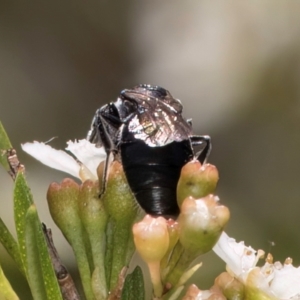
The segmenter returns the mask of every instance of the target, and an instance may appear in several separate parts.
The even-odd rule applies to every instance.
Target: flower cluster
[[[230,299],[283,299],[300,299],[300,267],[297,268],[292,265],[292,259],[287,258],[284,264],[277,262],[273,262],[272,254],[268,254],[264,265],[261,267],[256,266],[260,258],[264,257],[264,251],[260,250],[256,251],[242,242],[237,243],[234,239],[229,237],[224,231],[218,242],[213,249],[216,254],[226,262],[227,266],[227,273],[222,274],[217,278],[216,283],[225,293],[231,295]]]
[[[192,161],[183,166],[177,188],[177,202],[181,212],[177,220],[160,217],[144,216],[137,204],[129,188],[121,165],[117,162],[111,162],[104,195],[99,199],[98,195],[101,186],[102,172],[98,165],[106,158],[105,151],[84,140],[74,143],[69,141],[66,150],[72,153],[72,156],[60,150],[56,150],[45,144],[36,142],[22,145],[23,150],[50,167],[66,172],[82,180],[82,186],[67,178],[60,184],[55,183],[50,186],[48,193],[48,201],[51,215],[73,248],[79,267],[86,295],[96,295],[96,299],[105,299],[110,294],[119,297],[123,287],[125,275],[124,269],[129,263],[135,248],[148,266],[155,299],[219,299],[239,300],[264,299],[300,299],[300,268],[293,267],[291,259],[287,259],[283,265],[273,261],[272,255],[268,255],[264,266],[258,268],[257,263],[264,254],[262,250],[256,251],[242,242],[238,243],[223,231],[229,219],[229,209],[219,203],[219,198],[213,194],[218,180],[218,172],[215,166],[208,164],[201,165],[198,161]],[[227,271],[217,277],[211,290],[202,291],[192,284],[185,290],[186,282],[202,264],[194,264],[194,260],[212,249],[227,265]],[[87,254],[90,250],[92,255]]]
[[[107,180],[105,193],[99,198],[101,187],[101,180],[103,176],[103,162],[106,157],[105,151],[86,140],[81,140],[77,142],[68,142],[67,151],[71,152],[72,156],[63,151],[54,149],[48,145],[36,142],[23,144],[22,149],[48,166],[68,173],[82,181],[80,185],[73,180],[68,178],[59,183],[52,183],[49,187],[47,195],[49,210],[54,221],[60,229],[73,249],[78,266],[85,295],[87,299],[107,299],[108,295],[117,297],[125,280],[120,280],[120,274],[124,273],[123,269],[128,266],[134,250],[134,246],[131,229],[135,221],[140,218],[141,212],[128,186],[121,164],[115,161],[111,163]]]
[[[181,212],[177,222],[171,219],[167,220],[161,216],[157,218],[146,215],[143,220],[135,224],[133,228],[134,240],[137,250],[143,259],[148,265],[154,290],[155,297],[161,297],[163,293],[167,293],[169,297],[179,295],[182,291],[186,282],[202,264],[193,264],[194,260],[201,255],[211,250],[217,241],[223,229],[229,218],[229,213],[228,209],[218,203],[218,198],[208,194],[208,196],[196,200],[191,197],[186,198],[183,202],[181,208]]]

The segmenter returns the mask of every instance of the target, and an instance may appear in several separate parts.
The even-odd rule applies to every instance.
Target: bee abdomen
[[[148,214],[176,217],[179,212],[176,196],[176,189],[182,166],[194,156],[190,148],[189,141],[173,142],[162,147],[150,147],[140,140],[135,140],[129,143],[125,143],[121,145],[121,159],[128,183],[137,200],[140,205]]]

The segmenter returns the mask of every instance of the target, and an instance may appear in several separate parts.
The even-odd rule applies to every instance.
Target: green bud
[[[72,243],[72,237],[75,238],[78,233],[77,231],[81,231],[81,223],[78,212],[78,205],[79,185],[74,181],[72,179],[66,178],[59,184],[55,182],[50,185],[48,189],[47,196],[48,203],[50,212],[53,219],[56,224],[60,229],[63,233],[70,244]]]
[[[133,241],[132,230],[132,226],[137,217],[140,210],[138,205],[128,185],[122,166],[119,162],[115,161],[109,165],[109,174],[106,185],[106,189],[101,199],[103,201],[105,209],[108,214],[109,220],[107,225],[106,238],[106,256],[105,260],[106,272],[106,276],[109,290],[112,291],[117,287],[119,276],[124,266],[128,266],[130,260],[135,250]],[[101,175],[101,166],[98,169],[98,176]]]
[[[99,195],[98,182],[94,182],[90,180],[88,180],[81,184],[78,199],[79,215],[81,219],[83,225],[89,236],[89,240],[99,240],[99,236],[102,232],[104,233],[106,226],[108,217],[104,207],[103,200],[99,199]],[[103,248],[103,241],[101,240],[98,248],[100,249]]]
[[[197,255],[203,254],[211,250],[217,241],[229,219],[229,211],[227,207],[223,206],[218,203],[219,198],[212,195],[210,195],[203,198],[196,200],[191,197],[186,198],[182,204],[181,211],[178,222],[179,224],[179,238],[180,242],[186,250]]]
[[[138,209],[138,205],[128,185],[122,166],[118,161],[113,161],[109,168],[109,174],[107,182],[106,190],[102,198],[105,206],[105,208],[111,218],[112,217],[115,221],[117,221],[128,219],[131,221],[136,215]]]
[[[210,164],[201,165],[199,161],[194,160],[188,163],[182,168],[180,177],[178,182],[177,189],[177,201],[180,208],[184,199],[190,196],[194,197],[195,199],[204,197],[214,192],[219,178],[218,171],[216,167]]]
[[[181,250],[179,246],[183,247],[179,257],[177,255],[172,255],[169,264],[170,268],[167,272],[167,275],[163,274],[164,281],[171,284],[172,286],[177,285],[183,275],[192,262],[200,255],[210,251],[217,241],[225,226],[229,219],[229,210],[224,206],[219,205],[218,198],[212,195],[196,200],[191,197],[186,198],[182,203],[181,210],[178,220],[179,228],[179,239],[180,243],[175,246],[174,254],[177,254],[177,249]]]
[[[80,187],[78,204],[79,208],[79,215],[88,237],[89,243],[90,245],[93,263],[93,276],[92,283],[94,294],[97,295],[97,299],[106,299],[107,293],[104,258],[105,256],[105,231],[108,218],[107,214],[104,209],[103,201],[99,197],[99,192],[98,183],[87,179]]]
[[[89,261],[86,249],[86,240],[82,224],[79,215],[78,196],[79,198],[79,185],[71,179],[66,178],[60,184],[56,183],[52,183],[49,187],[47,194],[48,205],[52,217],[57,226],[58,226],[72,247],[76,258],[86,298],[90,300],[94,299],[91,281],[91,273]]]

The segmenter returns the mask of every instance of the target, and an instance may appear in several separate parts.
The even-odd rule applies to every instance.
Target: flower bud
[[[167,252],[169,247],[169,236],[166,219],[162,217],[154,218],[149,215],[146,215],[143,220],[138,223],[134,224],[133,228],[134,242],[137,250],[140,255],[147,264],[148,266],[152,283],[155,297],[161,297],[163,290],[161,279],[160,266],[160,262]]]
[[[63,233],[70,244],[72,243],[72,239],[77,235],[74,231],[81,231],[81,223],[78,212],[78,205],[79,185],[74,181],[72,179],[66,178],[59,184],[54,182],[48,187],[47,197],[50,213],[54,221]]]
[[[134,219],[137,213],[139,207],[128,185],[122,166],[119,162],[115,161],[110,164],[109,170],[109,174],[107,182],[106,190],[102,197],[104,204],[106,210],[111,217],[116,221],[127,219],[130,223]]]
[[[214,192],[219,178],[218,171],[214,165],[208,164],[201,165],[199,161],[196,160],[189,162],[182,168],[180,177],[178,182],[177,189],[177,201],[180,208],[184,199],[190,196],[194,197],[196,199],[204,197]]]
[[[139,207],[133,194],[130,189],[125,176],[122,165],[117,161],[113,161],[108,168],[108,176],[105,191],[101,198],[104,204],[105,210],[107,212],[109,219],[107,226],[106,245],[106,260],[107,278],[110,278],[109,283],[109,289],[112,290],[116,288],[118,283],[119,275],[124,266],[128,265],[135,250],[132,234],[132,228],[133,224],[137,218],[140,211]],[[98,173],[101,177],[101,166],[99,166]]]
[[[107,214],[105,211],[103,202],[99,198],[99,194],[98,183],[90,180],[86,180],[80,187],[79,195],[78,196],[78,200],[79,214],[82,222],[86,230],[89,235],[90,240],[99,239],[99,234],[105,231],[107,220]],[[103,241],[99,241],[99,249],[102,248],[101,243],[103,246]]]
[[[78,184],[71,179],[65,178],[61,184],[53,183],[49,186],[47,194],[48,205],[52,218],[64,235],[71,246],[74,252],[78,266],[86,298],[91,299],[93,294],[91,282],[91,275],[90,265],[85,245],[85,237],[82,224],[79,215],[78,206],[79,188]]]
[[[155,218],[150,216],[151,215],[146,215],[143,220],[138,223],[134,224],[133,229],[134,240],[137,250],[145,262],[160,261],[166,253],[168,249],[169,245],[169,236],[166,219],[162,217]]]
[[[230,213],[227,207],[220,205],[218,197],[211,195],[204,198],[196,200],[191,197],[186,198],[183,203],[179,217],[179,239],[184,248],[190,252],[199,255],[208,252],[214,246],[228,221]]]
[[[78,205],[80,218],[85,229],[90,247],[91,250],[93,271],[93,290],[99,299],[104,299],[107,297],[107,293],[105,273],[105,264],[104,260],[105,254],[105,232],[108,216],[104,209],[103,201],[99,197],[98,181],[85,180],[80,187]]]

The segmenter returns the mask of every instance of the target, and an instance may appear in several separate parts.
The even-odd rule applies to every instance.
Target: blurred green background
[[[57,148],[64,148],[67,140],[85,137],[95,110],[103,104],[116,98],[120,90],[142,83],[158,84],[164,87],[184,103],[184,116],[193,118],[194,133],[211,135],[214,147],[209,161],[219,168],[220,180],[217,192],[224,204],[229,207],[232,215],[227,232],[238,240],[245,240],[246,244],[272,252],[276,260],[283,260],[290,255],[298,266],[300,262],[300,242],[298,229],[300,222],[300,1],[157,1],[95,1],[57,1],[6,1],[0,0],[0,118],[27,169],[27,175],[42,220],[53,229],[54,239],[63,260],[71,272],[76,275],[76,269],[70,248],[52,222],[48,212],[45,195],[49,182],[60,181],[65,175],[43,166],[20,150],[20,143],[36,140],[46,141],[53,137],[59,137],[50,143]],[[11,180],[2,169],[0,175],[0,215],[13,229],[12,212],[12,185]],[[203,258],[204,264],[198,274],[197,282],[202,289],[210,287],[215,276],[224,269],[224,264],[212,253]],[[15,266],[2,249],[0,262],[22,299],[31,299]]]

